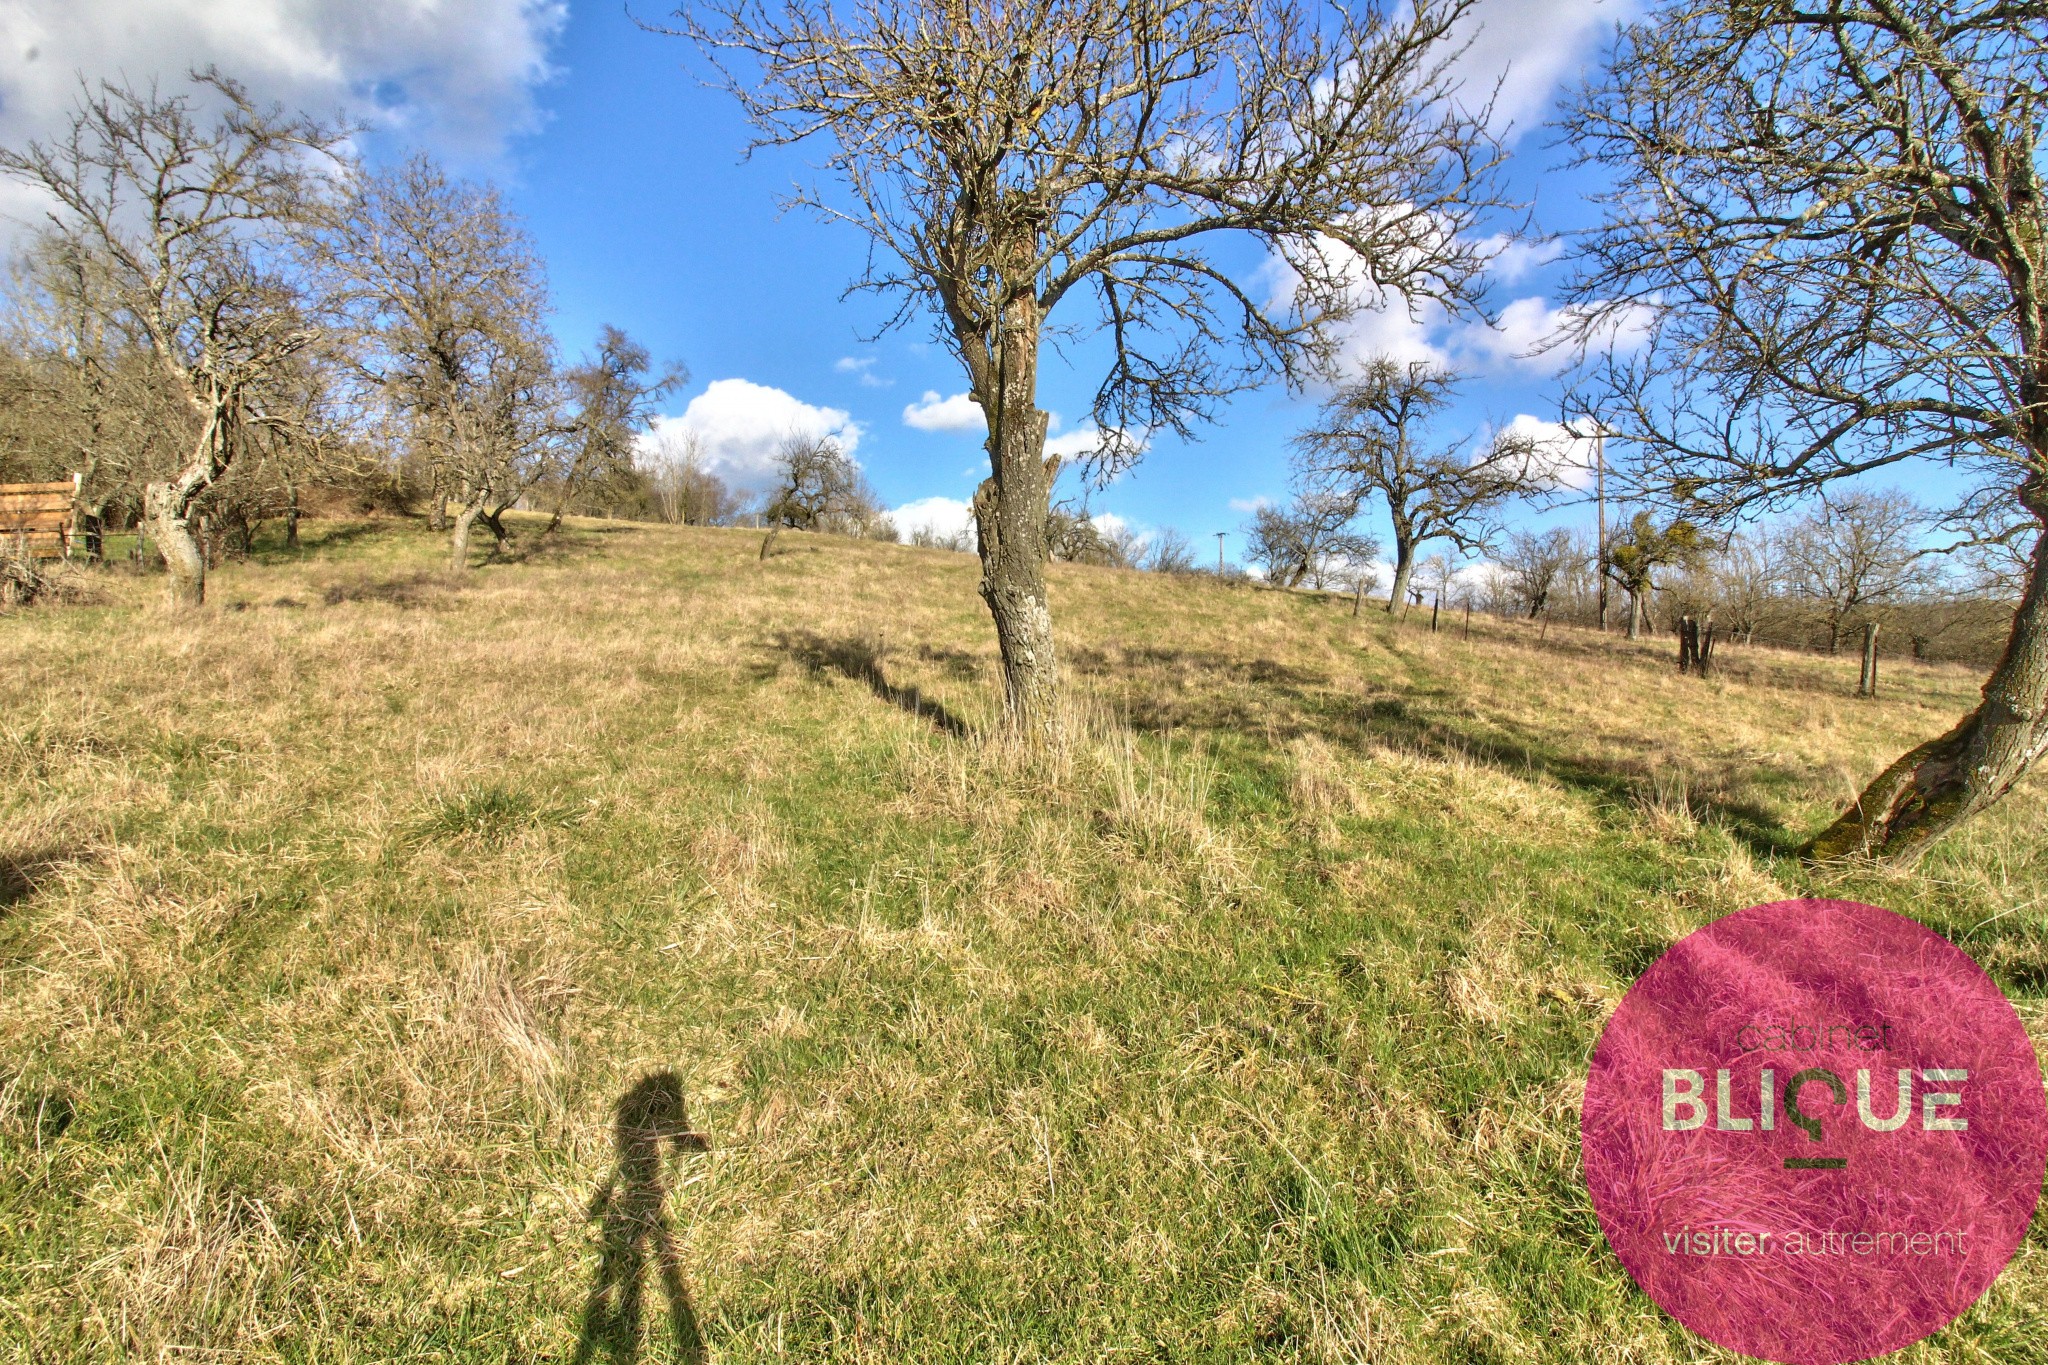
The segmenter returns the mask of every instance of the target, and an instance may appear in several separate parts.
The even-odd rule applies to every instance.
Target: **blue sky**
[[[237,0],[0,0],[0,138],[45,133],[68,100],[70,72],[172,80],[194,62],[216,61],[263,94],[320,109],[344,103],[373,122],[367,152],[385,160],[424,145],[467,173],[495,178],[529,225],[548,264],[564,353],[579,353],[606,322],[623,327],[661,358],[686,363],[693,380],[668,406],[667,434],[696,429],[732,474],[744,478],[773,434],[794,424],[840,431],[889,505],[917,504],[942,520],[986,472],[978,431],[962,429],[964,377],[921,322],[867,342],[889,311],[878,299],[840,296],[861,268],[865,242],[854,232],[778,206],[818,154],[782,150],[745,159],[748,130],[729,95],[706,86],[688,43],[642,30],[619,4],[547,0]],[[1597,51],[1627,0],[1484,0],[1464,70],[1476,85],[1504,77],[1501,105],[1517,124],[1507,182],[1547,229],[1567,228],[1583,216],[1583,186],[1540,126],[1554,96]],[[1092,497],[1094,507],[1142,527],[1175,526],[1203,544],[1215,530],[1237,531],[1254,499],[1286,496],[1286,440],[1313,412],[1313,399],[1276,388],[1240,394],[1196,443],[1162,437],[1138,466]],[[1353,328],[1350,350],[1443,354],[1474,373],[1458,426],[1555,416],[1548,366],[1513,357],[1548,321],[1558,268],[1535,251],[1508,253],[1492,284],[1502,331],[1368,316]],[[1042,398],[1069,434],[1083,421],[1096,376],[1049,362]],[[658,22],[669,8],[658,1],[637,11]],[[1580,507],[1543,518],[1591,519]]]

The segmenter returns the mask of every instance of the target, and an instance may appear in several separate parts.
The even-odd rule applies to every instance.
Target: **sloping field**
[[[1687,1361],[1731,1359],[1682,1332],[1635,1290],[1602,1241],[1577,1172],[1577,1106],[1590,1044],[1628,981],[1687,929],[1753,902],[1805,893],[1853,896],[1921,917],[1975,954],[2048,1046],[2048,790],[2038,778],[1913,874],[1812,875],[1780,855],[1906,743],[1944,728],[1975,696],[1969,673],[1891,664],[1884,699],[1853,699],[1855,664],[1728,648],[1717,680],[1677,677],[1670,647],[1489,621],[1397,624],[1342,601],[1110,570],[1053,569],[1078,738],[1066,755],[1033,761],[977,737],[993,712],[994,648],[969,556],[794,535],[764,564],[751,532],[581,525],[550,551],[448,581],[436,538],[389,522],[311,526],[310,549],[220,571],[200,619],[164,616],[154,580],[96,579],[99,601],[0,621],[0,1359],[27,1361]],[[2048,1362],[2048,1231],[2041,1224],[1985,1302],[1902,1360]]]

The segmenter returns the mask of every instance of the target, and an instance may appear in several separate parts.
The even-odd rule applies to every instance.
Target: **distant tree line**
[[[478,526],[502,549],[514,539],[504,514],[517,506],[548,512],[542,539],[575,512],[714,524],[737,519],[743,504],[690,447],[679,451],[646,440],[657,402],[686,378],[615,327],[603,327],[586,357],[563,358],[548,330],[549,286],[528,234],[491,186],[458,180],[424,156],[378,170],[350,159],[347,127],[256,104],[235,80],[209,68],[175,93],[105,81],[88,88],[57,138],[0,151],[0,172],[39,191],[50,212],[12,264],[0,332],[0,482],[80,478],[74,518],[85,554],[101,554],[107,532],[137,527],[168,568],[172,601],[198,605],[209,566],[250,550],[265,524],[295,545],[301,516],[319,507],[415,509],[448,535],[451,567],[466,568]]]

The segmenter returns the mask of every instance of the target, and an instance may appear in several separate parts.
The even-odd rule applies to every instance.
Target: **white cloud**
[[[771,479],[777,450],[787,437],[832,438],[848,455],[856,451],[863,428],[844,410],[808,404],[780,389],[736,378],[716,380],[690,402],[682,415],[658,417],[646,439],[659,446],[693,435],[700,439],[705,468],[739,487],[760,488]]]
[[[1585,488],[1592,482],[1596,443],[1588,436],[1576,435],[1564,425],[1521,413],[1500,430],[1500,435],[1530,441],[1533,452],[1531,462],[1532,472],[1563,488]]]
[[[1467,103],[1478,103],[1493,94],[1496,129],[1513,125],[1513,135],[1523,134],[1542,122],[1548,114],[1560,84],[1575,77],[1582,66],[1595,56],[1601,32],[1632,16],[1637,6],[1630,0],[1480,0],[1457,36],[1470,40],[1453,67],[1452,75],[1465,81]]]
[[[981,408],[968,392],[942,398],[937,391],[927,390],[919,401],[906,406],[903,410],[902,419],[906,425],[919,430],[931,432],[967,432],[986,433],[987,425]]]
[[[1509,301],[1494,321],[1454,321],[1441,306],[1428,299],[1411,301],[1365,282],[1361,274],[1356,293],[1360,310],[1333,328],[1341,370],[1356,374],[1375,357],[1386,356],[1401,364],[1423,362],[1446,367],[1496,371],[1510,369],[1550,375],[1569,367],[1582,354],[1577,341],[1564,341],[1565,329],[1583,315],[1580,305],[1554,306],[1539,295]],[[1589,345],[1626,355],[1644,345],[1653,316],[1648,306],[1630,307],[1589,340]],[[1495,237],[1483,245],[1497,262],[1518,260],[1502,279],[1526,271],[1553,255],[1541,247],[1523,247]],[[1266,267],[1274,283],[1276,307],[1284,307],[1300,280],[1291,267],[1276,261]]]
[[[1553,308],[1541,296],[1516,299],[1503,308],[1492,327],[1481,323],[1465,326],[1458,335],[1462,348],[1477,354],[1497,365],[1508,365],[1551,373],[1571,363],[1572,348],[1562,345],[1541,349],[1546,342],[1560,341],[1563,327],[1571,320],[1573,310]]]
[[[1072,464],[1087,460],[1102,452],[1111,439],[1111,433],[1123,434],[1113,427],[1109,433],[1092,425],[1087,425],[1062,434],[1048,436],[1043,449],[1047,456],[1057,457],[1063,464]],[[1148,443],[1144,436],[1128,438],[1133,448],[1128,454],[1142,455]]]
[[[1232,498],[1227,502],[1230,510],[1246,515],[1252,515],[1262,509],[1274,505],[1274,499],[1265,495],[1259,495],[1252,498]]]
[[[942,538],[965,532],[972,544],[974,521],[971,506],[967,501],[939,496],[933,496],[912,501],[890,511],[889,515],[904,539],[908,542],[918,531],[930,531]]]
[[[1513,286],[1538,268],[1555,260],[1564,252],[1564,242],[1557,238],[1533,242],[1511,238],[1503,234],[1495,234],[1482,240],[1479,245],[1488,260],[1487,273],[1502,284]]]
[[[1357,312],[1332,328],[1341,368],[1355,372],[1376,356],[1387,356],[1401,363],[1421,361],[1448,365],[1450,356],[1433,335],[1443,329],[1446,319],[1442,307],[1424,298],[1410,302],[1404,295],[1376,286],[1354,250],[1332,239],[1318,238],[1313,247],[1353,297]],[[1302,286],[1302,275],[1292,262],[1276,254],[1269,257],[1257,274],[1268,293],[1267,306],[1282,313],[1292,308]]]
[[[841,357],[833,364],[837,373],[856,375],[862,387],[875,388],[885,388],[893,385],[894,380],[878,377],[871,370],[876,362],[874,357],[849,357]]]
[[[1497,366],[1512,366],[1541,373],[1555,373],[1569,367],[1582,354],[1579,340],[1568,337],[1568,329],[1586,314],[1580,305],[1553,307],[1542,297],[1525,297],[1508,303],[1492,326],[1477,322],[1461,328],[1455,340],[1458,348]],[[1588,345],[1627,356],[1646,341],[1653,314],[1647,307],[1631,306],[1586,341]]]
[[[532,89],[551,75],[548,52],[568,19],[564,0],[205,0],[6,0],[0,7],[0,139],[7,146],[57,131],[79,97],[78,76],[146,85],[155,78],[168,93],[184,86],[187,69],[214,64],[249,87],[254,96],[326,116],[339,108],[408,142],[427,144],[459,160],[487,160],[499,154],[507,137],[536,128],[541,120]]]

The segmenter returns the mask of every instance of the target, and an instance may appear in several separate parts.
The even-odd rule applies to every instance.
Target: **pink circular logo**
[[[2048,1150],[2048,1106],[2034,1049],[2013,1007],[1967,954],[1911,919],[1854,901],[1800,900],[1754,906],[1694,932],[1672,947],[1632,987],[1602,1034],[1591,1063],[1581,1120],[1584,1175],[1606,1237],[1628,1272],[1653,1300],[1692,1331],[1727,1349],[1794,1365],[1834,1365],[1896,1351],[1941,1329],[1983,1295],[2023,1238],[2039,1197]]]

